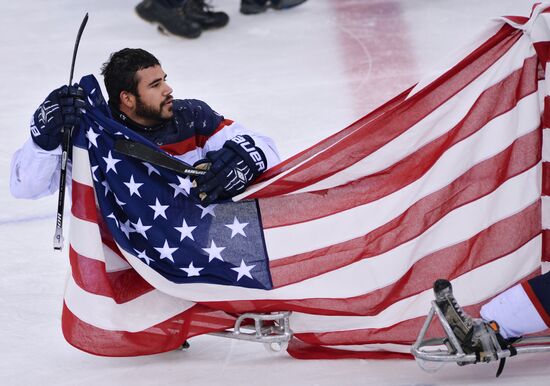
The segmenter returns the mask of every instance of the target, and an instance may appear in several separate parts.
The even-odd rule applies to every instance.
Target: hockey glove
[[[63,127],[70,127],[74,125],[78,125],[85,105],[84,98],[84,90],[76,83],[72,86],[63,86],[51,92],[46,99],[38,108],[34,114],[31,124],[31,135],[34,142],[43,149],[48,151],[53,150],[61,144],[62,140],[62,131]]]
[[[256,146],[252,138],[247,135],[239,135],[225,142],[223,147],[219,150],[206,153],[206,160],[202,160],[198,162],[201,166],[205,164],[205,161],[211,164],[206,174],[195,179],[196,191],[203,205],[208,205],[217,200],[229,198],[237,195],[243,192],[252,182],[257,177],[265,170],[267,165],[266,158],[262,150]]]

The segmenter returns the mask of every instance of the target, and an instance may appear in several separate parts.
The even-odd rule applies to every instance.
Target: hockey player
[[[239,124],[225,118],[210,108],[205,102],[191,99],[179,100],[172,97],[172,89],[166,81],[166,76],[158,60],[146,50],[126,48],[112,54],[102,68],[102,72],[109,98],[109,105],[113,118],[187,163],[201,164],[209,168],[208,172],[196,181],[196,192],[205,206],[216,200],[232,197],[241,192],[260,174],[280,161],[279,155],[273,140],[248,130]],[[76,83],[73,87],[64,86],[52,91],[32,116],[30,127],[31,137],[13,156],[11,167],[10,189],[13,197],[34,199],[54,193],[58,187],[61,157],[62,127],[77,124],[84,111],[83,91]]]

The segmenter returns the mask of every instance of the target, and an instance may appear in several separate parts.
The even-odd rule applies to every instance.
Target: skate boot
[[[444,279],[437,279],[433,286],[437,305],[443,313],[454,334],[462,345],[466,342],[468,335],[471,334],[473,324],[473,320],[458,304],[452,292],[452,286],[450,282]]]
[[[187,0],[183,6],[188,19],[200,25],[204,29],[220,28],[225,26],[229,21],[229,16],[224,12],[218,11],[214,11],[212,7],[203,0]]]
[[[187,38],[198,38],[202,31],[201,26],[186,15],[183,7],[172,8],[165,6],[159,2],[154,0],[144,0],[135,7],[136,13],[143,19],[149,22],[158,23],[160,32],[168,33]]]
[[[303,3],[308,0],[270,0],[272,1],[264,0],[241,0],[240,12],[243,14],[249,15],[261,13],[265,11],[270,7],[279,10],[290,8],[297,6]]]
[[[487,322],[479,318],[471,318],[462,308],[457,302],[453,295],[451,283],[447,280],[443,279],[438,279],[434,284],[434,291],[437,305],[442,312],[446,320],[465,354],[475,354],[476,358],[476,362],[489,362],[499,359],[498,353],[505,349],[510,350],[510,356],[516,355],[517,351],[512,344],[514,340],[507,340],[503,338],[499,332],[499,325],[494,321]],[[497,378],[501,373],[505,364],[505,358],[501,358],[497,373]],[[446,345],[450,353],[457,353],[456,349],[448,339]],[[460,365],[464,365],[472,362],[464,362],[456,361]]]

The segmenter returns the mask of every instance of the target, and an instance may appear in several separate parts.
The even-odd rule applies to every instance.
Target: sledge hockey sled
[[[470,323],[468,327],[471,331],[469,338],[475,340],[477,348],[473,350],[463,345],[457,335],[461,331],[451,325],[441,306],[441,302],[434,300],[416,341],[411,348],[411,352],[422,369],[429,372],[433,372],[439,370],[445,362],[455,362],[460,366],[482,362],[487,363],[500,359],[500,364],[497,374],[497,378],[503,370],[506,358],[525,353],[531,353],[550,352],[550,336],[531,336],[523,337],[503,345],[502,339],[494,328],[491,328],[489,323],[477,318],[470,318]],[[436,316],[445,332],[445,337],[426,339],[426,334]],[[458,312],[463,312],[460,308]]]
[[[257,313],[246,313],[239,316],[235,322],[233,329],[219,332],[215,332],[208,334],[226,338],[250,341],[253,342],[263,343],[265,348],[269,351],[275,353],[286,351],[289,342],[292,337],[292,331],[290,328],[289,318],[291,314],[290,310],[281,312],[275,312],[267,314]]]

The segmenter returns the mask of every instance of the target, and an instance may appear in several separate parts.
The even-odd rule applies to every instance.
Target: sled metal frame
[[[239,316],[235,322],[233,329],[217,332],[213,332],[208,334],[221,337],[248,341],[252,342],[263,343],[267,350],[275,352],[285,351],[293,334],[291,329],[289,319],[291,314],[290,310],[289,311],[273,312],[268,314],[258,313],[245,313]],[[249,323],[243,323],[248,320],[253,321],[253,324]],[[267,324],[264,322],[271,322]]]
[[[501,349],[499,344],[494,335],[490,335],[495,350],[490,352],[481,352],[477,358],[475,353],[470,354],[466,354],[462,348],[457,337],[452,330],[443,313],[435,301],[432,301],[429,313],[416,341],[411,348],[411,352],[416,359],[431,362],[454,362],[461,366],[481,362],[487,363],[512,356],[510,349]],[[517,354],[550,352],[550,336],[533,336],[521,338],[513,343],[513,345],[517,351]],[[437,316],[446,334],[446,338],[435,338],[426,340],[425,335],[435,316]],[[437,348],[437,346],[446,346],[446,349]]]

